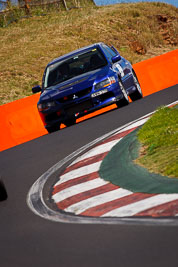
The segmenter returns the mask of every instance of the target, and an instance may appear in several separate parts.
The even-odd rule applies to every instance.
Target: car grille
[[[75,114],[78,113],[82,112],[89,109],[93,107],[93,105],[91,101],[92,100],[88,100],[86,101],[85,101],[81,103],[71,106],[65,109],[66,113],[70,116]]]
[[[110,98],[116,96],[112,93],[114,92],[108,92],[99,96],[100,101],[102,102]]]
[[[66,96],[62,98],[60,98],[57,100],[61,103],[65,103],[69,101],[71,101],[75,99],[80,98],[86,95],[87,95],[91,92],[92,88],[93,87],[89,87],[85,89],[72,94]]]

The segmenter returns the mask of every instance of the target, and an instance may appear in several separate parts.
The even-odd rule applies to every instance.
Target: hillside
[[[51,60],[63,54],[83,46],[96,42],[102,41],[108,44],[112,44],[120,51],[121,55],[125,57],[133,63],[135,63],[167,52],[178,48],[178,13],[176,8],[170,5],[158,3],[117,4],[112,6],[100,7],[93,6],[92,1],[82,1],[81,8],[77,8],[66,11],[62,9],[52,9],[48,10],[34,9],[31,14],[31,17],[21,18],[5,27],[0,27],[0,38],[1,42],[0,51],[1,64],[0,73],[0,104],[4,104],[12,101],[32,94],[31,89],[32,85],[40,84],[45,66]]]

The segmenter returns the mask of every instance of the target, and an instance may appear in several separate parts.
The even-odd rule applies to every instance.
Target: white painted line
[[[133,128],[138,127],[145,123],[150,117],[146,118],[145,118],[130,125],[125,128],[121,131],[118,132],[123,132],[129,130]]]
[[[92,149],[91,150],[80,157],[79,157],[68,166],[70,166],[74,165],[76,163],[88,158],[96,155],[102,153],[106,152],[111,150],[113,146],[117,144],[122,138],[119,138],[121,139],[111,141],[107,143],[100,145]],[[129,125],[125,128],[114,133],[113,136],[123,132],[127,131],[131,129],[139,126],[145,123],[149,118],[145,118],[138,121],[137,121],[134,123],[130,125]]]
[[[70,166],[81,161],[86,159],[97,155],[100,154],[110,151],[114,145],[119,142],[122,138],[116,140],[114,140],[98,146],[92,149],[91,150],[80,157],[79,157],[74,161],[70,164]]]
[[[88,209],[96,206],[102,204],[118,199],[129,195],[133,193],[132,192],[121,188],[119,188],[114,190],[95,196],[90,198],[79,202],[72,205],[65,209],[65,211],[70,212],[72,212],[76,214],[80,214],[86,210]]]
[[[125,206],[118,208],[109,212],[108,212],[101,216],[104,217],[124,217],[136,215],[138,213],[148,209],[162,204],[167,203],[171,201],[176,200],[178,199],[178,194],[160,194],[155,196],[154,196]]]
[[[86,191],[94,189],[104,185],[108,184],[108,182],[100,178],[96,178],[96,179],[89,181],[86,182],[81,184],[75,185],[71,187],[65,189],[57,193],[52,196],[53,199],[56,203],[61,202],[61,201],[70,197]]]
[[[100,167],[102,161],[101,161],[88,165],[84,166],[77,169],[75,169],[61,176],[60,175],[60,179],[59,182],[56,183],[54,187],[65,182],[79,177],[93,173],[98,171]]]

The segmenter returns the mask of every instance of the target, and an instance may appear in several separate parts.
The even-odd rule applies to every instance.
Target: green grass
[[[108,44],[112,44],[120,51],[121,55],[125,57],[133,63],[139,62],[146,59],[159,55],[178,48],[178,41],[177,37],[178,29],[178,13],[176,8],[170,5],[158,3],[117,4],[117,5],[97,7],[93,4],[92,0],[79,0],[80,8],[71,9],[67,12],[61,7],[46,9],[42,9],[36,8],[31,10],[31,17],[22,17],[21,11],[15,10],[13,14],[16,21],[10,24],[3,24],[0,28],[0,38],[1,42],[0,49],[0,104],[4,104],[32,94],[31,91],[32,86],[41,83],[42,76],[44,69],[48,62],[57,57],[73,50],[92,43],[102,41]],[[145,54],[140,54],[135,51],[132,44],[136,42],[144,48]],[[158,18],[158,14],[168,18],[166,23],[161,22]],[[162,30],[166,31],[170,37],[167,42],[162,34]],[[67,0],[67,4],[73,1]]]
[[[163,175],[171,177],[178,177],[178,108],[174,107],[170,108],[166,107],[160,107],[156,112],[143,126],[138,133],[138,139],[141,144],[140,157],[136,161],[136,163],[146,167],[149,171]]]

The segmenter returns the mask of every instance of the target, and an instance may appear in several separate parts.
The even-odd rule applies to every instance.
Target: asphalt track
[[[177,255],[178,245],[178,227],[174,226],[168,226],[128,225],[109,225],[65,224],[48,221],[32,213],[26,203],[27,194],[32,184],[46,171],[56,163],[79,148],[104,134],[117,128],[146,114],[155,110],[158,106],[170,103],[178,99],[178,85],[176,85],[144,98],[121,109],[114,110],[60,131],[50,135],[46,135],[37,139],[2,152],[0,154],[0,178],[5,183],[8,195],[8,199],[0,203],[0,266],[4,267],[19,266],[17,267],[45,266],[80,267],[95,266],[99,267],[112,266],[119,266],[123,267],[132,266],[156,267],[160,266],[171,267],[178,266],[178,259]]]

